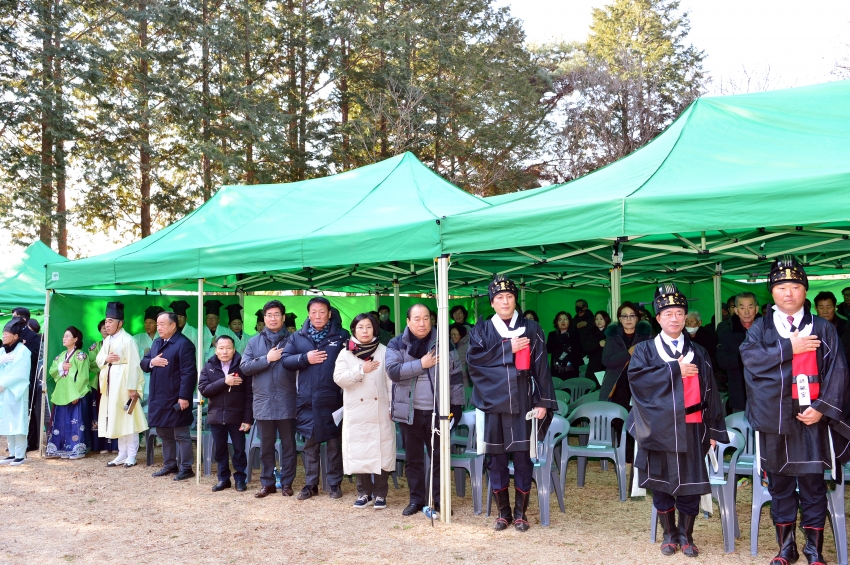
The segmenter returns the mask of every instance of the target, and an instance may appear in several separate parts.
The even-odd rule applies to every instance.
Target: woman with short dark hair
[[[50,398],[53,408],[46,451],[47,457],[58,457],[70,459],[82,459],[89,449],[90,427],[91,418],[89,412],[89,406],[85,399],[90,390],[89,372],[90,364],[88,357],[83,350],[83,334],[78,328],[71,326],[65,330],[63,341],[66,351],[61,353],[53,360],[49,373],[56,383]]]
[[[547,338],[546,347],[547,351],[550,355],[550,368],[551,376],[559,378],[563,380],[578,377],[578,368],[583,362],[577,349],[573,347],[575,340],[569,329],[573,318],[567,311],[559,311],[553,321],[554,331],[550,332]]]
[[[350,326],[352,336],[346,348],[339,353],[335,364],[334,381],[343,391],[344,414],[342,427],[342,449],[344,474],[357,474],[357,497],[353,507],[362,509],[374,504],[374,509],[385,509],[388,490],[388,479],[396,464],[395,427],[390,416],[390,403],[392,396],[392,382],[387,375],[385,360],[386,348],[378,340],[379,324],[371,315],[364,313],[356,316]]]
[[[590,327],[581,335],[583,351],[588,358],[588,363],[585,375],[588,378],[594,379],[597,372],[604,371],[604,367],[602,361],[602,353],[606,342],[605,331],[611,323],[611,319],[608,313],[604,309],[595,313],[594,322],[594,326]]]

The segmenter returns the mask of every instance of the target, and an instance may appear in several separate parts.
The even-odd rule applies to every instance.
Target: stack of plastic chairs
[[[457,427],[467,427],[466,445],[462,453],[451,454],[451,465],[455,472],[456,493],[460,498],[465,496],[466,477],[464,471],[469,472],[473,503],[473,510],[476,515],[482,513],[482,487],[484,468],[484,454],[478,454],[476,434],[476,413],[474,410],[464,412]]]

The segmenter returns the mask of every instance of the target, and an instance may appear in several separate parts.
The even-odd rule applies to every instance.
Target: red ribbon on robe
[[[817,376],[818,374],[816,351],[809,351],[799,354],[794,354],[792,361],[792,375],[796,381],[797,375]],[[819,382],[809,382],[810,399],[813,401],[819,398]],[[792,398],[797,399],[799,398],[796,382],[792,388]]]
[[[686,409],[692,406],[699,406],[699,409],[691,413],[686,413],[685,418],[686,424],[703,423],[702,414],[700,384],[698,374],[690,377],[683,377],[684,401]]]

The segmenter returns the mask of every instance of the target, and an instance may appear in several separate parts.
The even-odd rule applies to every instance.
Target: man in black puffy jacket
[[[231,487],[231,473],[228,463],[228,434],[234,450],[233,457],[234,476],[237,491],[242,492],[246,490],[247,468],[246,443],[245,432],[250,430],[253,420],[253,407],[252,378],[245,375],[240,366],[241,356],[235,349],[235,342],[229,335],[221,335],[214,341],[215,356],[209,359],[202,370],[199,383],[199,390],[204,397],[209,399],[207,421],[210,427],[218,470],[218,483],[212,487],[212,491],[217,492]]]
[[[305,475],[305,486],[297,496],[297,500],[305,500],[318,493],[320,462],[320,447],[323,442],[327,444],[328,468],[325,472],[330,490],[329,496],[336,499],[342,497],[340,486],[343,474],[341,428],[335,424],[332,414],[343,406],[342,391],[333,378],[336,359],[347,344],[349,333],[341,328],[338,316],[333,316],[329,301],[322,297],[313,297],[308,304],[308,318],[300,330],[291,335],[284,348],[281,359],[284,367],[293,375],[297,373],[296,430],[305,437],[304,453]]]

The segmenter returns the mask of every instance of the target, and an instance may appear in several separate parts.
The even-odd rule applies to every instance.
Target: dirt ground
[[[694,562],[679,553],[671,557],[661,557],[659,545],[649,543],[650,499],[618,501],[615,472],[601,470],[598,462],[589,463],[586,487],[576,488],[576,464],[571,462],[566,479],[566,513],[561,514],[553,495],[550,527],[539,527],[537,498],[533,491],[529,515],[532,527],[527,533],[492,531],[493,517],[473,514],[469,484],[465,498],[453,497],[454,514],[451,524],[431,523],[421,514],[403,518],[401,511],[408,501],[405,479],[401,477],[399,491],[390,486],[387,510],[354,509],[355,489],[347,480],[343,483],[344,498],[332,501],[323,493],[305,502],[276,495],[256,500],[252,494],[258,487],[258,473],[245,494],[231,489],[215,494],[209,489],[215,482],[214,475],[181,482],[151,476],[161,462],[157,451],[157,466],[145,467],[144,449],[139,454],[140,465],[130,469],[105,467],[111,456],[94,454],[77,461],[32,458],[20,467],[0,466],[0,562],[18,564],[89,563],[223,564],[284,563],[314,564],[481,563],[520,563],[524,565],[560,563],[605,564],[699,563],[767,564],[777,549],[767,506],[762,513],[758,557],[749,556],[751,487],[739,490],[738,510],[742,535],[733,554],[724,554],[718,514],[697,520],[694,537],[702,555]],[[827,525],[824,552],[830,563],[836,563],[832,531]],[[303,486],[303,469],[300,465],[295,490]],[[6,447],[2,438],[0,452]]]

